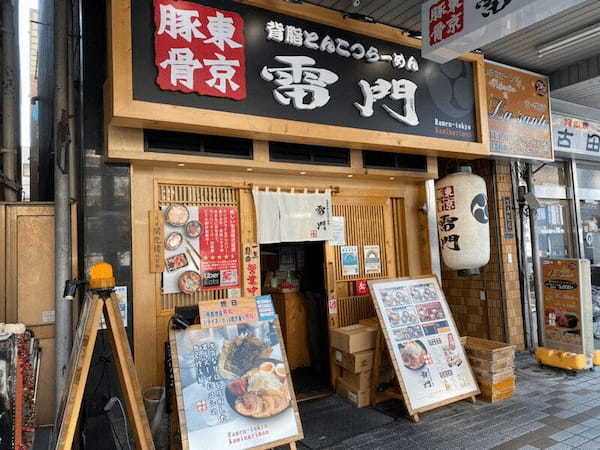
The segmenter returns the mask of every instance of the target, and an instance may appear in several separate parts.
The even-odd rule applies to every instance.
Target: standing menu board
[[[431,275],[419,278],[369,281],[369,285],[383,333],[385,337],[408,412],[412,415],[479,394],[478,387],[461,343],[460,338],[449,308],[435,276]]]
[[[288,365],[278,320],[264,302],[267,298],[259,297],[256,304],[259,320],[253,322],[207,328],[193,326],[183,330],[171,330],[170,343],[183,449],[232,449],[269,448],[302,439],[303,435]]]
[[[592,330],[592,310],[590,261],[586,259],[541,259],[542,265],[544,312],[543,331],[545,347],[555,348],[580,354],[591,354],[594,350],[594,344]]]

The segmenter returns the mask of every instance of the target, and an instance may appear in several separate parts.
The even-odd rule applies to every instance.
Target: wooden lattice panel
[[[342,327],[358,323],[360,320],[375,316],[376,314],[370,294],[366,296],[358,296],[342,297],[337,300],[338,315],[339,321],[339,326]]]
[[[352,276],[343,276],[342,272],[341,257],[339,247],[336,247],[335,258],[335,268],[336,280],[341,281],[349,281],[361,279],[376,279],[388,277],[387,257],[386,256],[387,252],[385,234],[385,204],[381,203],[365,204],[333,204],[333,216],[345,216],[346,246],[358,246],[359,274]],[[373,274],[366,274],[364,263],[364,245],[379,245],[381,262],[381,273]]]
[[[204,186],[189,184],[167,184],[159,183],[158,188],[159,208],[169,206],[173,204],[181,204],[189,207],[208,206],[230,206],[239,207],[239,190],[235,188],[211,186]],[[200,291],[190,295],[181,293],[169,294],[161,294],[161,311],[170,310],[178,306],[185,306],[197,304],[198,302],[219,299],[227,298],[228,294],[226,289],[217,289],[219,290]]]

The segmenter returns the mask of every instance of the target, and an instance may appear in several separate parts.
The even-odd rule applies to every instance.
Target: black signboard
[[[242,16],[244,24],[245,98],[235,99],[161,89],[157,83],[158,68],[155,62],[155,28],[154,6],[152,0],[131,0],[133,67],[133,94],[134,100],[322,124],[473,142],[477,141],[472,63],[458,60],[441,65],[421,58],[420,49],[404,46],[231,1],[204,1],[190,2]],[[289,60],[300,61],[297,57],[304,57],[304,65],[324,83],[328,98],[309,92],[302,99],[295,88],[278,89],[278,81],[291,73]],[[269,38],[268,23],[300,31],[299,42]],[[317,73],[313,69],[326,70]]]

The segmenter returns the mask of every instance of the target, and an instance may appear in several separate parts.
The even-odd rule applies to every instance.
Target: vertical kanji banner
[[[239,251],[239,219],[237,207],[199,207],[199,221],[202,225],[204,231],[199,241],[201,260],[201,272],[203,277],[202,290],[229,288],[236,288],[240,286],[239,275],[240,256]]]
[[[244,22],[240,15],[232,12],[209,7],[192,2],[169,0],[154,0],[155,44],[155,64],[158,71],[157,83],[161,89],[242,100],[246,98]]]

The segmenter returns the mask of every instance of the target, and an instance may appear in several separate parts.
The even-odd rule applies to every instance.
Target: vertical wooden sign
[[[242,257],[243,261],[243,287],[244,291],[243,296],[254,297],[260,295],[260,252],[258,244],[254,243],[245,243],[243,246],[243,253]]]
[[[149,213],[149,265],[151,273],[161,273],[164,268],[164,217],[162,211],[158,210],[151,210]]]

